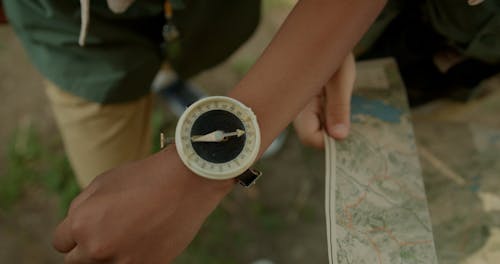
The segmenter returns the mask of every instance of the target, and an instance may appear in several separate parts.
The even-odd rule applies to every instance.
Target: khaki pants
[[[46,92],[52,105],[56,121],[62,136],[66,151],[80,186],[85,187],[98,175],[112,168],[124,163],[142,158],[150,153],[151,141],[151,127],[150,123],[152,107],[152,98],[151,94],[132,102],[105,105],[87,101],[63,91],[51,83],[47,82]]]

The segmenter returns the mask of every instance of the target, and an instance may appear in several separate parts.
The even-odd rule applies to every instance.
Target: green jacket
[[[78,0],[5,0],[4,5],[9,19],[35,65],[45,77],[67,91],[92,101],[107,103],[120,102],[135,99],[149,92],[151,83],[163,60],[167,59],[181,78],[188,78],[223,61],[253,33],[259,21],[260,0],[184,0],[182,5],[174,6],[174,21],[181,34],[177,42],[168,44],[162,51],[162,28],[164,24],[163,6],[164,0],[136,0],[124,14],[113,14],[104,1],[91,1],[90,21],[85,48],[78,45],[80,26],[80,4]],[[466,0],[390,0],[387,6],[358,46],[361,51],[368,49],[409,1],[420,1],[422,14],[436,30],[467,56],[492,63],[500,63],[500,0],[486,0],[477,6],[469,6]]]
[[[106,103],[122,102],[135,99],[149,92],[151,83],[162,62],[167,59],[181,78],[188,78],[225,60],[253,33],[259,21],[260,9],[260,0],[184,0],[182,5],[176,4],[180,0],[172,1],[174,9],[174,22],[180,33],[180,37],[175,46],[175,53],[164,52],[170,48],[162,49],[162,28],[165,22],[163,8],[164,0],[145,0],[135,1],[123,14],[116,14],[110,11],[105,1],[90,1],[90,22],[84,48],[77,45],[80,31],[81,13],[79,0],[5,0],[4,5],[9,21],[18,35],[34,64],[45,77],[61,88],[91,101]]]

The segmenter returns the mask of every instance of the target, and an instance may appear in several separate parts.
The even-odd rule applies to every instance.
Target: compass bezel
[[[238,101],[232,98],[224,96],[212,96],[201,99],[187,108],[180,118],[177,124],[175,136],[175,143],[178,154],[185,165],[196,174],[206,178],[218,180],[228,179],[236,177],[248,169],[255,161],[259,152],[260,144],[260,132],[256,116],[249,107]],[[245,127],[245,143],[242,151],[233,159],[223,163],[215,163],[206,160],[199,155],[194,150],[191,139],[191,130],[193,125],[198,118],[205,113],[213,110],[222,110],[230,113],[239,118]]]

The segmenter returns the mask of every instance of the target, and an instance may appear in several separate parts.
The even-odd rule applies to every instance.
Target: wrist
[[[215,180],[202,177],[196,174],[186,167],[180,158],[178,154],[174,145],[168,146],[162,151],[158,154],[163,156],[162,159],[171,161],[172,166],[164,167],[163,170],[166,175],[172,174],[172,168],[177,168],[176,174],[180,177],[182,177],[182,183],[185,188],[191,189],[197,192],[202,191],[208,194],[213,194],[221,199],[230,192],[233,188],[235,184],[235,179]]]

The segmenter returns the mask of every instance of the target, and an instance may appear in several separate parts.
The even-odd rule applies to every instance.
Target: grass
[[[231,216],[223,209],[219,207],[211,214],[199,233],[183,254],[178,257],[175,262],[177,264],[199,263],[214,264],[229,264],[238,263],[235,255],[225,249],[223,245],[231,244],[235,242],[235,235],[229,228],[229,221]]]
[[[9,211],[23,195],[26,187],[30,184],[42,186],[48,191],[57,195],[60,203],[60,211],[61,215],[65,214],[70,203],[80,190],[75,180],[72,170],[66,157],[60,148],[56,149],[52,147],[42,143],[41,136],[31,123],[20,125],[13,133],[6,150],[6,173],[0,177],[0,210]]]
[[[62,148],[62,144],[59,140],[50,144],[42,140],[42,136],[32,123],[28,122],[21,122],[17,129],[12,133],[8,145],[4,151],[6,151],[6,170],[4,174],[0,176],[0,210],[9,211],[22,198],[26,188],[29,185],[35,185],[43,187],[47,191],[57,196],[59,200],[61,217],[65,215],[71,202],[78,194],[80,190],[68,160]],[[165,116],[159,111],[155,111],[152,117],[153,131],[153,139],[152,152],[159,151],[158,136]]]
[[[59,199],[60,207],[60,215],[65,215],[71,202],[78,194],[80,190],[68,160],[64,153],[60,140],[51,144],[44,142],[40,133],[29,120],[26,122],[21,122],[17,129],[11,135],[6,151],[6,172],[0,176],[0,210],[9,211],[22,197],[27,186],[31,184],[41,186],[49,192],[56,195]],[[159,141],[159,134],[164,124],[165,116],[162,111],[155,111],[152,116],[153,136],[152,152],[156,152],[160,150]]]

